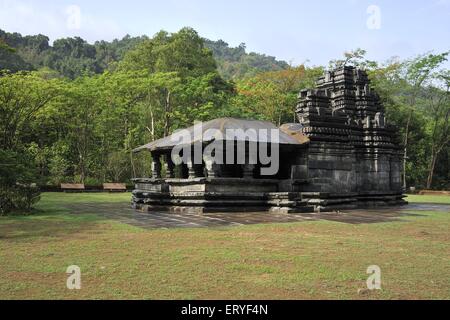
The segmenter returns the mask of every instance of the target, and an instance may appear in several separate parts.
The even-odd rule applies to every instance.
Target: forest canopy
[[[64,76],[72,79],[87,74],[91,75],[114,69],[117,62],[121,61],[126,54],[138,44],[150,39],[146,36],[134,37],[127,35],[121,39],[116,39],[110,42],[101,40],[91,44],[79,37],[58,39],[50,46],[48,37],[44,35],[23,36],[18,33],[9,33],[0,29],[0,65],[2,69],[7,69],[15,72],[21,70],[37,70],[44,67],[51,68]],[[278,61],[274,57],[247,51],[244,42],[234,49],[222,40],[214,41],[199,37],[198,40],[203,42],[204,47],[210,49],[217,64],[218,72],[226,79],[234,79],[254,75],[262,71],[277,71],[290,67],[285,61]],[[14,51],[4,50],[6,46]],[[163,31],[154,37],[162,36]]]

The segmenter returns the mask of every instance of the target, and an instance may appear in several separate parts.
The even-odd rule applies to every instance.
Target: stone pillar
[[[250,142],[246,144],[245,164],[242,165],[242,168],[243,178],[253,178],[254,176],[254,171],[256,166],[257,160],[257,148],[251,150]]]
[[[161,163],[160,154],[154,153],[152,153],[152,168],[151,166],[152,174],[152,178],[155,179],[160,179],[161,177]]]
[[[253,177],[255,166],[254,164],[246,164],[242,166],[243,176],[243,178],[253,178]]]
[[[165,157],[165,164],[166,178],[174,178],[175,176],[175,171],[174,173],[175,165],[171,158],[171,154],[166,154]]]
[[[213,159],[208,157],[204,157],[205,168],[207,173],[207,176],[210,178],[214,178],[219,177],[220,173],[220,167],[219,165],[215,163]]]
[[[176,166],[176,171],[177,169],[180,175],[180,179],[187,179],[188,177],[188,169],[186,164],[184,163],[182,163]]]
[[[197,178],[197,172],[196,172],[194,163],[193,163],[191,159],[190,161],[187,162],[188,172],[188,178],[190,179]]]

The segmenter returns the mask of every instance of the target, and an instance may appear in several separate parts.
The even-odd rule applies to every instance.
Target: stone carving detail
[[[375,127],[378,128],[384,128],[385,126],[385,117],[383,113],[381,112],[377,112],[375,115]]]

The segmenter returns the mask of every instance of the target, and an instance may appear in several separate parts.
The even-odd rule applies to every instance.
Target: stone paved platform
[[[426,204],[412,204],[400,207],[362,210],[354,210],[339,212],[333,212],[310,214],[285,214],[262,212],[230,213],[213,213],[200,215],[190,214],[177,214],[154,212],[142,212],[131,209],[128,203],[78,203],[67,206],[73,214],[88,213],[96,214],[106,219],[116,220],[131,225],[148,229],[159,228],[175,228],[216,227],[236,226],[243,225],[267,223],[283,223],[320,220],[326,220],[352,224],[373,223],[385,222],[399,220],[403,217],[407,216],[420,215],[420,211],[437,211],[450,212],[450,205]]]

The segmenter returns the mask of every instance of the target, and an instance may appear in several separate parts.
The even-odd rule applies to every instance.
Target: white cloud
[[[23,2],[7,0],[2,0],[0,3],[0,28],[6,29],[6,31],[16,31],[26,33],[36,33],[36,31],[42,29],[41,27],[44,26],[44,29],[56,29],[58,25],[57,21],[55,17],[45,12],[40,11],[33,7],[31,4]]]
[[[84,34],[87,39],[93,40],[111,40],[114,38],[124,37],[125,33],[118,24],[114,21],[110,19],[104,18],[99,17],[82,12],[81,19],[81,23],[80,30]]]
[[[116,22],[108,18],[97,16],[89,12],[84,11],[83,8],[76,5],[66,6],[51,6],[44,9],[42,5],[24,1],[0,0],[0,28],[10,32],[19,32],[25,35],[42,33],[48,36],[52,40],[59,38],[73,36],[79,36],[91,42],[102,39],[109,40],[116,37],[122,37],[124,33]],[[72,9],[79,8],[79,16],[77,17],[77,12]]]

